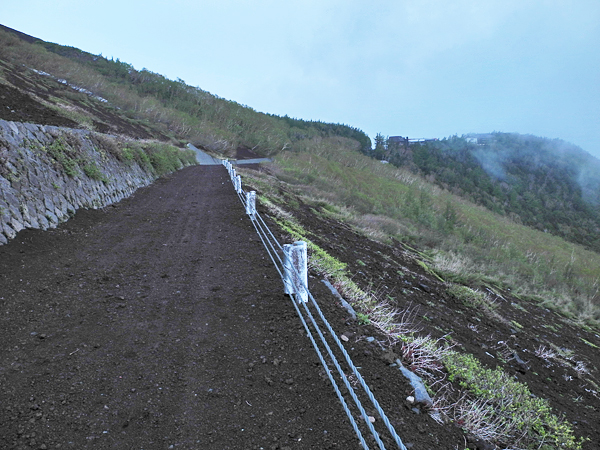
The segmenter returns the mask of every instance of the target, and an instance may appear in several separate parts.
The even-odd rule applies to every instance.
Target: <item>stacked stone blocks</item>
[[[157,178],[150,167],[141,167],[136,161],[121,161],[109,152],[97,146],[91,138],[91,131],[12,122],[0,120],[0,245],[5,244],[24,228],[43,229],[53,228],[70,217],[80,208],[99,208],[109,205],[129,196],[139,188],[151,183]],[[79,162],[83,161],[99,169],[93,177],[86,174],[80,164],[73,167],[70,176],[61,163],[47,149],[58,141],[67,143],[69,151],[75,153]],[[113,138],[105,136],[105,141]]]

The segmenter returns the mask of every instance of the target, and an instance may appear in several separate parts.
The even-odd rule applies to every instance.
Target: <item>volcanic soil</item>
[[[396,320],[406,319],[419,336],[428,335],[452,344],[456,350],[474,355],[488,369],[500,367],[514,379],[526,385],[533,396],[548,400],[554,414],[571,424],[576,436],[585,439],[581,448],[591,450],[600,449],[600,372],[600,334],[598,330],[583,326],[548,308],[538,299],[513,294],[510,289],[480,281],[473,281],[472,289],[487,293],[495,306],[493,316],[449,294],[450,283],[426,267],[432,265],[425,244],[420,251],[404,243],[395,240],[389,245],[366,238],[346,223],[332,218],[326,206],[318,202],[307,203],[291,189],[284,187],[278,193],[295,207],[290,211],[316,244],[338,260],[347,264],[347,271],[358,285],[372,292],[402,314]],[[370,380],[386,380],[378,387],[384,391],[383,398],[392,398],[397,389],[387,384],[392,378],[385,372],[375,369],[374,358],[392,361],[403,356],[402,342],[388,342],[381,336],[384,350],[375,347],[351,353],[356,364],[364,367],[363,373]],[[463,448],[495,448],[466,435],[457,444],[447,428],[437,432],[441,441]],[[348,320],[346,325],[359,341],[366,336],[378,336],[378,332],[370,325],[358,325]],[[455,402],[464,392],[455,385],[447,403]],[[414,422],[414,429],[405,433],[412,437],[422,424]],[[415,448],[445,448],[430,444]],[[549,350],[554,356],[548,357],[542,350]]]
[[[137,192],[133,197],[103,210],[81,211],[57,229],[45,231],[25,230],[0,250],[0,447],[11,449],[95,448],[144,449],[273,449],[358,448],[358,442],[289,300],[282,292],[281,281],[232,188],[224,167],[189,167]],[[415,415],[403,401],[411,389],[398,372],[365,347],[367,343],[352,338],[352,352],[368,359],[372,387],[405,443],[416,448],[452,449],[463,441],[459,428],[440,426],[425,414]],[[320,280],[311,276],[311,289],[322,302],[323,309],[340,333],[349,329],[345,310],[338,307]]]

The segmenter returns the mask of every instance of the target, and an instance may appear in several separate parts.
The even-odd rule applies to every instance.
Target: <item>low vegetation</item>
[[[359,323],[363,325],[373,325],[389,338],[391,344],[400,343],[403,359],[408,363],[411,370],[426,379],[434,396],[434,408],[431,416],[441,422],[451,420],[480,439],[514,448],[549,449],[557,448],[580,449],[582,441],[575,438],[570,424],[556,416],[546,400],[533,396],[525,384],[516,381],[499,367],[493,370],[485,368],[474,356],[454,350],[450,340],[422,336],[414,322],[415,311],[410,309],[398,310],[396,306],[371,290],[364,290],[353,281],[345,263],[339,261],[311,240],[311,233],[302,227],[294,217],[293,212],[285,209],[286,200],[258,178],[246,173],[245,180],[267,189],[260,198],[282,230],[288,233],[291,240],[302,240],[307,242],[310,266],[327,277],[343,296],[356,309]],[[449,293],[457,297],[469,307],[483,310],[485,314],[494,314],[494,304],[487,294],[462,285],[450,284]],[[463,393],[456,399],[456,386]]]
[[[364,148],[371,148],[371,139],[363,132],[350,126],[282,117],[258,112],[249,107],[216,96],[197,87],[188,86],[182,79],[172,80],[145,69],[139,70],[124,62],[90,54],[75,48],[63,46],[34,39],[33,43],[25,41],[12,33],[0,28],[0,59],[29,68],[33,68],[88,92],[97,99],[107,100],[130,120],[144,123],[175,139],[184,139],[198,146],[232,156],[239,146],[245,146],[262,155],[271,155],[290,147],[293,143],[314,137],[343,136],[354,139]],[[93,125],[81,110],[66,107],[60,101],[53,106],[61,114],[89,129]],[[86,95],[80,92],[71,95]]]
[[[343,138],[315,138],[277,156],[272,175],[309,201],[329,203],[331,214],[354,225],[369,237],[385,240],[391,238],[427,250],[431,261],[428,265],[443,280],[466,285],[494,285],[508,289],[517,296],[540,303],[549,308],[556,309],[583,325],[596,327],[600,318],[600,270],[600,255],[556,236],[535,230],[469,202],[449,192],[432,185],[410,171],[393,167],[359,154],[357,144]]]
[[[177,148],[165,143],[148,141],[133,141],[96,134],[92,134],[90,138],[101,158],[105,156],[104,152],[109,152],[120,161],[131,162],[136,162],[143,167],[159,176],[175,171],[182,167],[196,163],[195,153],[190,150]],[[46,153],[64,173],[70,177],[77,177],[83,174],[90,178],[107,183],[108,179],[98,164],[82,151],[82,143],[81,138],[66,131],[58,131],[56,137],[52,143],[46,146],[30,145],[33,151]]]

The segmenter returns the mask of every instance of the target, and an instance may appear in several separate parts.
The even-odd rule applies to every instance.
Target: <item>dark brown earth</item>
[[[230,185],[224,167],[191,167],[138,192],[134,197],[100,211],[83,211],[54,231],[24,231],[0,250],[0,385],[0,440],[3,448],[211,448],[215,449],[358,448],[357,440],[324,374],[278,277]],[[453,448],[461,442],[459,429],[451,427],[452,442],[444,439],[448,434],[428,416],[411,413],[402,401],[410,390],[397,371],[357,343],[354,352],[371,380],[373,388],[406,443],[418,443],[415,448]],[[310,281],[335,327],[347,332],[344,310],[336,307],[317,278]]]
[[[427,261],[426,255],[396,241],[394,245],[387,245],[368,239],[356,233],[347,224],[331,219],[323,206],[306,204],[291,192],[283,190],[279,193],[298,205],[292,211],[315,243],[339,260],[347,264],[354,281],[364,288],[369,288],[381,298],[387,299],[401,311],[412,311],[413,322],[420,335],[428,334],[436,338],[446,337],[460,350],[474,355],[490,369],[500,366],[517,380],[526,384],[533,395],[548,399],[555,413],[573,425],[576,436],[589,439],[582,445],[584,449],[600,449],[600,389],[599,385],[600,351],[600,334],[598,330],[586,329],[535,302],[513,296],[509,290],[478,284],[471,287],[489,292],[497,307],[496,311],[503,321],[494,320],[480,310],[466,305],[448,293],[448,285],[426,271],[417,263],[418,259]],[[393,360],[402,354],[401,343],[391,345],[386,352],[359,352],[353,355],[357,366],[374,367],[372,356]],[[543,359],[534,354],[541,345],[552,350],[553,345],[572,357],[567,358]],[[369,326],[354,326],[350,328],[360,336],[378,334]],[[444,430],[436,435],[444,442],[452,442]],[[388,379],[385,375],[381,388],[390,393],[384,386]],[[584,371],[574,370],[578,364],[583,364]],[[461,394],[455,389],[454,401]],[[440,448],[426,445],[418,448]],[[376,370],[371,377],[378,380]]]

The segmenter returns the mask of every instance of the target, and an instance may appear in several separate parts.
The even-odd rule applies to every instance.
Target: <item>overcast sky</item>
[[[600,0],[272,0],[50,0],[0,0],[0,23],[39,38],[128,62],[138,69],[146,68],[173,79],[181,78],[189,84],[264,112],[352,125],[374,137],[376,133],[423,138],[444,137],[456,134],[498,131],[531,134],[569,141],[600,158]]]

